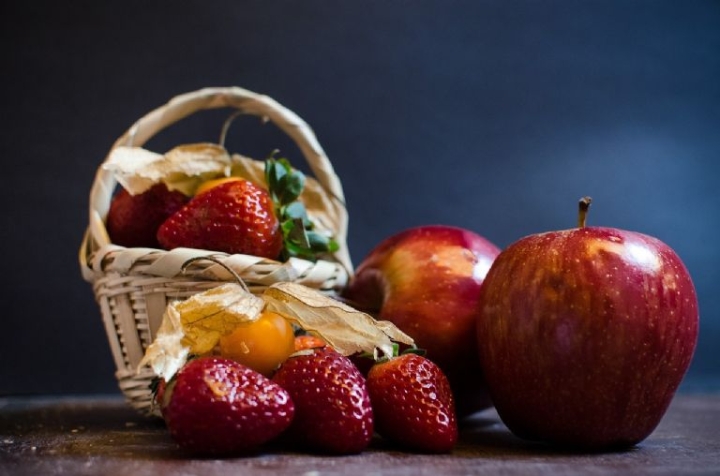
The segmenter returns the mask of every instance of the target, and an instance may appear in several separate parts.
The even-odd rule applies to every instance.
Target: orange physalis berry
[[[264,311],[256,321],[240,325],[230,333],[220,338],[219,345],[221,356],[232,359],[266,376],[270,376],[279,365],[290,355],[295,351],[294,330],[290,322],[277,313]]]

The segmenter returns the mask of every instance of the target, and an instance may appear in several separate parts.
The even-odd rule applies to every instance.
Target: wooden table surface
[[[611,474],[646,475],[720,475],[720,394],[678,394],[655,432],[637,447],[624,452],[593,454],[571,453],[552,450],[516,439],[500,421],[492,409],[475,415],[463,426],[461,440],[452,454],[439,456],[402,453],[383,446],[380,440],[374,441],[370,449],[360,455],[333,457],[273,451],[247,457],[221,460],[188,458],[179,452],[159,419],[150,419],[139,415],[118,396],[17,397],[0,398],[0,475],[130,475],[135,476],[169,474],[214,476],[242,475],[408,475],[607,475]]]

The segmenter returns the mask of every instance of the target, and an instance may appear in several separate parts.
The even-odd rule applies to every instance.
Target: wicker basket
[[[340,247],[339,251],[327,259],[314,262],[293,258],[286,262],[279,262],[259,257],[185,248],[168,251],[146,248],[126,248],[111,244],[104,222],[117,183],[113,175],[101,166],[98,170],[90,194],[89,225],[80,249],[79,257],[83,278],[91,283],[100,309],[117,370],[116,375],[121,390],[130,404],[142,413],[154,413],[150,384],[153,376],[151,369],[137,369],[146,348],[153,340],[168,302],[187,297],[233,279],[224,267],[209,260],[196,261],[184,271],[180,268],[189,258],[212,255],[240,275],[253,293],[261,293],[267,286],[279,281],[291,281],[300,283],[334,296],[346,285],[352,266],[346,244],[347,216],[341,184],[324,152],[310,128],[302,119],[270,98],[237,87],[227,88],[208,88],[178,96],[141,118],[114,144],[113,148],[127,145],[140,146],[160,131],[185,117],[204,109],[233,108],[243,113],[258,116],[275,124],[297,144],[311,168],[314,178],[308,177],[306,189],[301,197],[316,223],[332,232]],[[262,162],[249,160],[257,165],[255,170],[261,178]],[[310,201],[315,205],[312,209],[306,201]]]

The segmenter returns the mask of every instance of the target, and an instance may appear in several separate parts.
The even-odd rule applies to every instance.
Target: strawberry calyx
[[[381,364],[405,354],[414,354],[422,356],[426,355],[426,350],[413,345],[406,348],[401,351],[399,343],[393,341],[392,346],[393,350],[392,355],[380,355],[376,352],[375,354],[367,352],[363,352],[356,355],[361,359],[370,359],[376,364]]]
[[[298,200],[305,186],[306,178],[302,172],[292,167],[289,161],[285,158],[274,158],[278,151],[273,151],[265,162],[265,178],[271,198],[274,204],[283,237],[283,249],[281,259],[286,260],[293,256],[315,262],[320,254],[336,252],[339,248],[338,243],[332,238],[315,230],[314,224],[308,215],[304,204]]]

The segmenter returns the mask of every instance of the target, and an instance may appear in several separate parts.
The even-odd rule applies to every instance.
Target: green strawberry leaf
[[[266,161],[265,170],[266,179],[270,193],[275,201],[280,205],[287,205],[298,199],[304,188],[305,182],[305,175],[292,167],[288,160],[284,158],[277,159],[273,158],[277,151],[273,151],[270,156]]]
[[[302,219],[291,219],[283,222],[283,230],[285,233],[285,239],[290,242],[305,249],[309,249],[310,245],[303,223]]]
[[[278,200],[281,205],[287,205],[293,203],[298,199],[304,188],[305,184],[305,175],[298,171],[294,171],[284,175],[278,182]]]
[[[269,190],[274,200],[278,201],[275,193],[278,189],[278,184],[287,173],[287,169],[283,165],[278,163],[276,160],[268,159],[265,163],[265,175]],[[276,151],[274,151],[270,157],[274,155]]]
[[[314,225],[307,215],[307,211],[302,203],[297,201],[287,205],[284,210],[284,215],[281,219],[288,220],[288,219],[293,220],[297,219],[302,220],[303,226],[307,229],[311,229]]]
[[[401,352],[400,355],[409,354],[414,354],[422,356],[425,356],[427,353],[426,349],[416,347],[414,345],[410,347]]]
[[[303,173],[293,168],[288,160],[284,158],[275,158],[277,151],[273,151],[265,161],[265,176],[269,191],[275,206],[276,215],[280,221],[284,242],[282,257],[285,260],[291,257],[297,257],[315,261],[320,254],[336,252],[340,246],[334,239],[314,231],[314,224],[309,217],[303,203],[298,200],[305,186],[306,178]]]
[[[318,233],[313,231],[308,231],[306,234],[310,249],[314,251],[320,252],[327,251],[337,251],[338,246],[336,242],[329,237]]]

